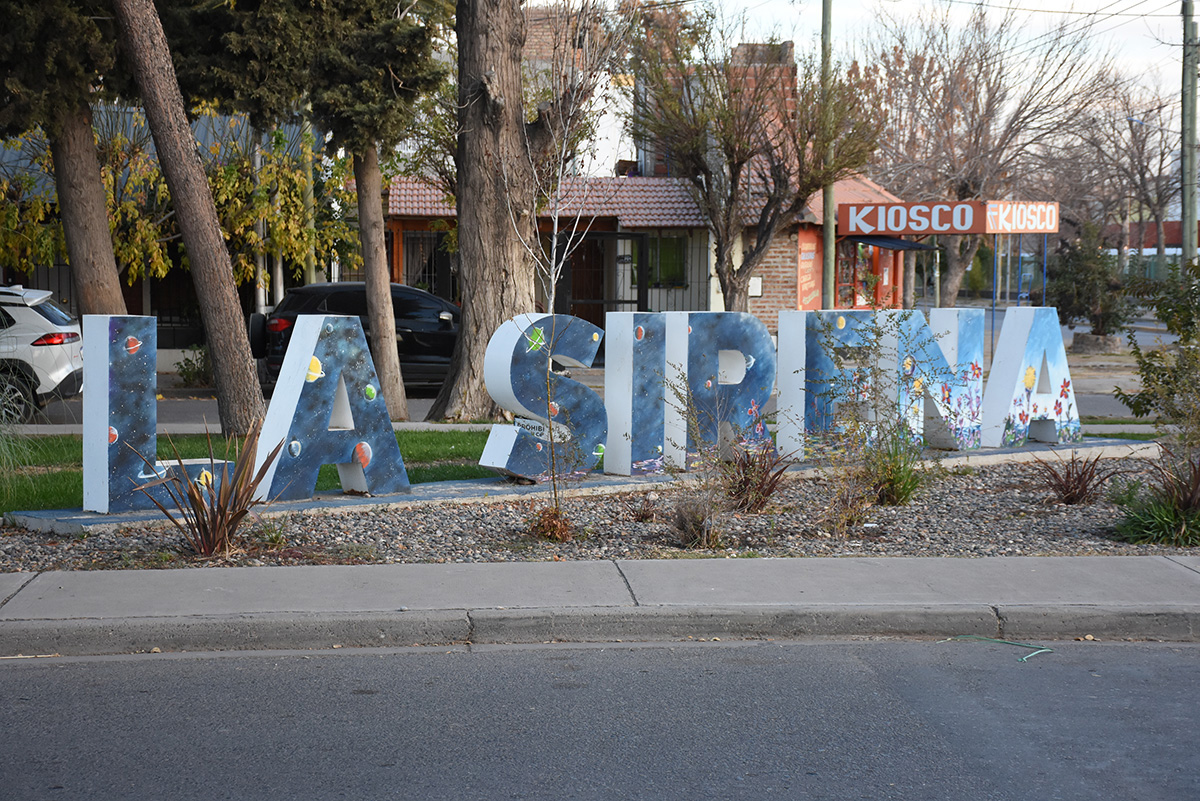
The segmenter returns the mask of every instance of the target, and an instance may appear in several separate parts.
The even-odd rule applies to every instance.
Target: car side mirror
[[[453,325],[453,314],[448,311],[443,311],[439,313],[438,317],[441,322],[448,325]]]

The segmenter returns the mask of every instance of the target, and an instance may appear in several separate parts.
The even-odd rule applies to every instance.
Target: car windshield
[[[73,324],[75,321],[71,314],[51,299],[48,299],[33,306],[33,309],[54,325],[65,326]]]

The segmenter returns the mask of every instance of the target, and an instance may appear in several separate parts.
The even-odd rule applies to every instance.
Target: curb
[[[14,620],[0,624],[0,657],[89,656],[157,652],[193,652],[251,650],[317,650],[339,648],[434,646],[454,644],[512,644],[764,639],[872,637],[947,637],[973,635],[1003,639],[1071,639],[1088,635],[1104,640],[1122,639],[1200,642],[1200,606],[1111,607],[1087,605],[1046,606],[963,604],[907,605],[815,605],[805,606],[724,606],[623,607],[431,610],[421,612],[288,614],[46,621]]]

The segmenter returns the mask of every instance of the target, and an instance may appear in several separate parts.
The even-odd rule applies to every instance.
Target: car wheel
[[[0,423],[23,423],[32,418],[37,408],[28,382],[20,375],[10,372],[0,373]]]
[[[248,323],[248,336],[252,355],[257,359],[262,359],[267,355],[266,322],[266,316],[257,312],[250,315]]]

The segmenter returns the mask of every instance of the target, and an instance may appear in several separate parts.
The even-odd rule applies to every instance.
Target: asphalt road
[[[1170,799],[1200,798],[1200,757],[1192,738],[1199,722],[1200,645],[1052,643],[1053,651],[1018,662],[1030,649],[979,641],[946,642],[772,643],[444,648],[362,652],[258,653],[0,661],[0,795],[12,801],[49,798],[292,799],[759,799]]]

